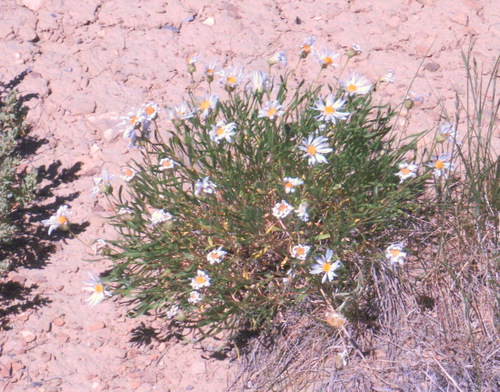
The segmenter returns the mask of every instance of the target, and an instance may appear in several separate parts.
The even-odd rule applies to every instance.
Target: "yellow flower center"
[[[68,219],[64,216],[62,215],[57,217],[56,221],[58,225],[65,225],[68,221]]]
[[[276,108],[272,107],[268,110],[267,116],[268,114],[268,117],[271,117],[275,115],[277,111]]]
[[[303,52],[308,54],[308,52],[309,54],[311,50],[311,46],[306,44],[304,46],[303,44],[302,50]]]
[[[313,145],[309,145],[307,148],[307,152],[312,156],[316,155],[317,151],[316,147]]]
[[[435,163],[435,168],[440,170],[444,168],[444,162],[440,160],[437,160]]]
[[[199,275],[197,276],[196,276],[195,280],[198,285],[204,284],[206,282],[206,278],[204,276],[200,275]]]
[[[393,257],[397,257],[399,255],[400,251],[399,249],[391,249],[390,252],[391,253]]]
[[[129,124],[130,122],[130,126],[131,125],[135,124],[138,120],[138,117],[136,116],[132,116],[130,119]]]
[[[216,135],[218,136],[222,136],[225,132],[225,129],[222,127],[218,127],[216,131]]]
[[[327,56],[323,58],[323,62],[325,65],[329,65],[333,63],[333,59],[331,57]]]
[[[236,84],[237,80],[236,77],[235,77],[231,75],[232,76],[228,76],[226,80],[229,85],[233,85]]]
[[[305,249],[303,247],[300,247],[296,248],[296,251],[297,255],[302,256],[305,254]]]
[[[410,173],[412,171],[406,167],[403,168],[401,168],[400,171],[403,175],[406,175]]]
[[[155,111],[154,107],[150,106],[147,106],[145,109],[145,111],[147,115],[151,115],[155,113]]]
[[[349,92],[355,92],[359,89],[358,88],[354,83],[353,85],[352,83],[347,85],[346,90]]]
[[[162,167],[171,167],[172,165],[172,161],[170,160],[166,160],[162,163]]]
[[[99,283],[95,285],[95,292],[100,294],[104,292],[104,288],[103,284]]]
[[[204,111],[210,108],[211,105],[209,101],[207,100],[206,100],[200,103],[200,108],[203,112]]]
[[[330,263],[326,263],[322,265],[322,268],[324,272],[329,272],[331,268],[331,264]]]
[[[330,115],[336,112],[336,109],[332,106],[326,106],[324,109],[324,114],[329,115]]]

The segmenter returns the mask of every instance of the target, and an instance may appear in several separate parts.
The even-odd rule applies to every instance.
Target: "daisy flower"
[[[316,37],[315,36],[311,36],[305,39],[303,44],[299,46],[300,49],[299,54],[301,58],[305,58],[310,54],[313,47],[316,41]]]
[[[327,159],[322,154],[331,153],[334,150],[327,145],[328,141],[327,137],[319,136],[315,138],[312,133],[308,138],[308,139],[303,141],[299,148],[301,150],[305,152],[303,156],[304,158],[308,157],[308,164],[313,165],[317,163],[328,163]]]
[[[155,120],[158,116],[159,109],[157,104],[155,102],[151,101],[143,106],[140,111],[141,116],[145,118],[150,121],[151,121]]]
[[[50,235],[55,229],[59,228],[63,230],[67,230],[69,226],[69,221],[68,216],[72,214],[72,213],[67,205],[61,205],[58,209],[55,215],[52,216],[48,219],[40,221],[45,226],[49,226],[48,234]]]
[[[173,169],[175,165],[177,165],[179,164],[170,158],[167,157],[162,159],[159,162],[159,170],[163,171]]]
[[[448,172],[454,169],[454,165],[450,162],[449,163],[450,157],[450,156],[446,154],[442,154],[438,157],[434,157],[432,161],[428,164],[428,166],[434,169],[434,176],[439,177],[443,176],[445,179],[448,178]]]
[[[308,222],[309,220],[309,215],[307,211],[307,204],[305,203],[301,203],[299,206],[299,208],[295,210],[296,215],[297,213],[298,218],[305,222]]]
[[[319,274],[324,273],[322,280],[324,284],[327,279],[331,282],[336,276],[335,271],[341,266],[341,262],[342,261],[338,260],[333,263],[331,262],[333,255],[333,250],[328,249],[325,255],[318,256],[314,256],[314,257],[318,264],[315,264],[310,272],[312,274]]]
[[[165,212],[164,209],[160,209],[153,212],[151,216],[151,226],[157,225],[157,224],[165,222],[172,219],[173,217],[169,212]]]
[[[358,73],[353,73],[350,79],[341,83],[349,96],[354,95],[364,95],[370,92],[372,86],[366,78],[357,74]]]
[[[97,305],[105,299],[105,297],[110,297],[113,295],[107,290],[106,290],[100,278],[96,277],[91,273],[89,271],[90,281],[84,283],[87,287],[82,288],[84,291],[88,291],[92,293],[90,297],[85,300],[92,307]]]
[[[251,86],[250,88],[252,89],[254,93],[263,93],[271,90],[272,88],[272,81],[267,74],[261,71],[255,71],[250,74]]]
[[[176,305],[172,305],[168,311],[166,312],[166,316],[168,319],[172,319],[173,318],[177,315],[179,311],[179,307]]]
[[[346,54],[348,58],[351,58],[356,56],[362,53],[362,49],[360,45],[354,43],[352,46],[347,49]]]
[[[195,110],[191,110],[189,106],[186,102],[184,102],[179,106],[175,106],[174,109],[169,109],[167,113],[169,118],[172,122],[176,122],[188,119],[193,117],[195,112]]]
[[[215,192],[215,188],[217,188],[217,185],[210,181],[210,180],[208,176],[202,179],[198,179],[196,184],[195,185],[195,195],[198,196],[203,192],[205,193],[212,194]]]
[[[212,112],[215,110],[217,103],[218,99],[216,95],[212,94],[207,94],[201,101],[198,106],[198,109],[201,113],[201,117],[204,119]]]
[[[108,248],[109,248],[107,241],[103,239],[97,239],[92,246],[92,248],[94,252],[94,256],[98,256],[96,255],[101,254]]]
[[[271,67],[272,66],[279,63],[281,63],[285,68],[287,64],[287,58],[285,54],[285,51],[281,51],[276,53],[268,59],[268,63]]]
[[[336,124],[337,120],[346,120],[350,113],[340,111],[343,107],[345,105],[345,101],[342,99],[335,100],[335,96],[333,94],[329,94],[324,101],[321,98],[316,102],[316,106],[311,108],[317,110],[321,113],[315,118],[321,121],[330,122]]]
[[[327,49],[322,49],[319,51],[314,52],[314,54],[318,59],[323,69],[331,65],[332,66],[339,66],[332,61],[340,55]]]
[[[126,116],[122,116],[122,121],[117,125],[125,127],[123,135],[124,138],[132,138],[135,134],[135,130],[141,128],[144,118],[140,110],[136,112],[133,108]]]
[[[441,124],[439,128],[439,133],[436,137],[437,142],[439,143],[443,143],[444,141],[455,142],[456,140],[457,132],[455,128],[451,123],[447,122],[442,124]]]
[[[190,303],[195,304],[201,301],[202,298],[199,292],[197,291],[192,291],[189,296],[188,301]]]
[[[291,251],[291,255],[296,258],[300,260],[304,260],[306,259],[311,247],[307,245],[303,245],[299,244],[299,245],[294,246]]]
[[[222,247],[218,247],[220,248],[213,250],[207,254],[207,259],[212,265],[221,263],[223,258],[227,253],[228,252],[224,251]]]
[[[220,83],[223,84],[226,91],[230,92],[234,91],[241,82],[243,78],[243,69],[239,70],[235,67],[231,67],[228,71],[222,70],[218,73],[221,77]]]
[[[418,166],[416,165],[411,164],[404,162],[398,164],[398,168],[399,170],[396,174],[400,179],[400,184],[404,182],[406,180],[410,178],[415,178],[417,175],[416,170],[417,172]]]
[[[211,61],[210,63],[205,66],[204,71],[205,78],[209,84],[210,83],[214,80],[215,72],[216,74],[216,69],[218,65],[218,62],[216,61]]]
[[[273,215],[279,219],[283,218],[290,214],[294,209],[293,207],[284,200],[282,200],[282,201],[278,203],[273,207],[272,211]]]
[[[191,281],[191,285],[193,289],[198,290],[204,287],[209,287],[210,285],[210,277],[205,272],[201,270],[197,270],[197,274],[196,277],[192,278]]]
[[[236,134],[234,130],[236,126],[235,122],[226,124],[222,120],[215,125],[212,126],[212,129],[209,134],[212,141],[219,143],[220,140],[224,139],[231,144],[232,141],[232,137]]]
[[[259,110],[258,115],[259,118],[263,118],[265,117],[271,120],[276,119],[274,118],[283,116],[284,112],[283,108],[279,101],[276,100],[272,102],[271,101],[267,101],[262,109]]]
[[[385,255],[386,259],[390,260],[391,264],[393,265],[395,264],[404,265],[404,259],[407,255],[403,250],[403,244],[401,243],[395,243],[387,247]]]
[[[120,175],[121,178],[128,182],[132,180],[135,176],[137,173],[137,171],[129,167],[125,167],[127,168],[122,169],[122,175]]]
[[[298,178],[285,177],[284,180],[283,178],[285,191],[287,193],[291,193],[295,192],[295,188],[296,186],[304,184],[304,181]]]
[[[91,195],[95,195],[102,192],[103,193],[109,195],[112,193],[113,189],[110,182],[114,177],[112,174],[111,177],[106,169],[104,169],[100,177],[94,177],[93,180],[95,185],[91,189],[90,191]]]
[[[127,207],[122,207],[117,211],[118,215],[129,215],[133,214],[133,210],[131,208]]]
[[[379,81],[382,83],[393,83],[395,80],[394,73],[395,75],[394,70],[390,69],[389,69],[387,73],[380,78]]]

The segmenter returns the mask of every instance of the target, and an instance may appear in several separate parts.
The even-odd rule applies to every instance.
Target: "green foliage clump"
[[[26,136],[28,128],[25,122],[26,113],[26,109],[19,100],[16,90],[4,89],[0,94],[0,244],[11,241],[19,230],[12,218],[12,213],[19,207],[31,200],[36,183],[36,171],[26,173],[20,169],[21,161],[19,149],[20,143],[23,137]]]
[[[364,94],[352,94],[346,85],[328,86],[307,86],[304,81],[291,90],[285,74],[273,88],[270,78],[258,88],[248,86],[240,92],[229,89],[227,99],[205,98],[204,102],[191,95],[190,101],[170,112],[173,128],[164,133],[158,128],[152,105],[131,120],[127,135],[140,145],[144,160],[131,165],[127,195],[120,188],[113,223],[121,236],[113,244],[110,256],[115,262],[109,277],[116,285],[115,293],[134,298],[138,314],[156,310],[174,318],[184,327],[200,329],[205,335],[245,328],[256,330],[270,323],[280,309],[309,301],[325,309],[340,311],[365,288],[371,268],[363,256],[379,254],[391,232],[397,232],[417,209],[425,178],[413,176],[404,182],[397,174],[401,166],[416,148],[417,136],[410,137],[404,144],[393,130],[394,108],[374,103],[375,85]]]

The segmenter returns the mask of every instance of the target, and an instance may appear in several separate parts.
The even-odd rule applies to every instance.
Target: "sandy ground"
[[[435,127],[440,118],[439,98],[453,114],[455,88],[463,94],[465,80],[460,52],[476,39],[474,52],[480,64],[490,67],[500,51],[500,2],[475,0],[329,1],[250,0],[205,2],[198,0],[175,1],[143,0],[1,0],[0,5],[0,78],[5,83],[28,69],[17,88],[28,96],[29,118],[37,144],[29,164],[43,168],[45,177],[41,185],[39,214],[29,218],[39,240],[27,260],[3,280],[11,282],[11,291],[2,305],[7,311],[0,337],[0,391],[223,391],[237,372],[238,362],[211,358],[211,347],[162,341],[150,335],[162,325],[154,317],[134,319],[126,318],[126,309],[115,297],[92,309],[85,303],[86,295],[82,288],[88,272],[101,273],[107,266],[87,261],[92,256],[81,242],[63,233],[55,233],[49,237],[39,220],[48,218],[63,203],[70,205],[82,240],[92,243],[96,238],[111,236],[113,231],[105,222],[107,207],[105,200],[90,196],[93,179],[104,167],[116,175],[135,152],[129,150],[117,124],[130,108],[152,100],[163,106],[180,103],[191,81],[186,71],[186,57],[200,55],[197,79],[206,61],[217,60],[224,67],[231,65],[244,67],[246,72],[267,69],[266,59],[278,50],[285,50],[292,68],[297,61],[297,47],[307,36],[316,35],[318,48],[328,48],[341,53],[353,43],[360,44],[364,51],[349,64],[348,72],[359,71],[374,82],[392,68],[395,73],[395,82],[387,86],[380,96],[399,104],[415,76],[411,91],[423,97],[423,102],[412,113],[410,132]],[[298,71],[299,76],[314,78],[319,66],[311,57]],[[333,82],[332,73],[323,73],[322,82]],[[203,86],[195,90],[203,94]]]

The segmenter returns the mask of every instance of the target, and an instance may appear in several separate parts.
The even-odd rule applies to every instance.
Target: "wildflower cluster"
[[[360,275],[370,272],[357,260],[368,251],[381,248],[376,239],[405,224],[403,220],[418,208],[417,198],[422,190],[423,178],[416,175],[416,167],[404,161],[408,151],[415,149],[416,138],[406,145],[396,145],[391,123],[394,112],[386,106],[377,106],[372,102],[373,85],[364,77],[354,72],[324,94],[320,86],[296,87],[292,95],[285,73],[279,82],[261,70],[246,75],[240,67],[217,71],[217,62],[211,62],[202,73],[210,86],[217,76],[227,100],[208,91],[204,97],[195,97],[165,110],[166,116],[155,118],[157,122],[169,121],[169,130],[155,132],[143,146],[144,161],[127,168],[122,177],[128,182],[129,196],[119,193],[113,223],[121,234],[109,255],[115,263],[109,278],[116,283],[116,293],[136,299],[136,312],[162,311],[167,319],[175,319],[184,326],[203,329],[204,334],[243,327],[258,328],[270,321],[281,306],[296,304],[309,298],[334,308],[340,307],[359,285]],[[312,53],[319,62],[318,72],[324,72],[342,57],[326,49],[314,50],[315,38],[309,37],[299,49],[299,63]],[[269,70],[286,66],[288,60],[282,51],[269,58]],[[142,128],[149,120],[143,110],[136,114]],[[354,44],[346,58],[359,54],[362,49]],[[134,133],[124,133],[132,138]]]

